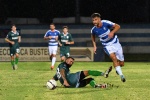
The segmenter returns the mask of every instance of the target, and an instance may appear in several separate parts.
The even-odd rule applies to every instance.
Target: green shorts
[[[62,56],[69,57],[70,55],[70,53],[68,51],[67,53],[62,51],[60,51],[60,57],[64,57]]]
[[[70,48],[64,47],[60,47],[60,57],[64,57],[62,56],[69,57],[70,55],[69,51],[70,53]]]
[[[18,55],[20,51],[19,46],[18,44],[14,44],[11,48],[10,46],[10,56],[14,56],[17,52]]]

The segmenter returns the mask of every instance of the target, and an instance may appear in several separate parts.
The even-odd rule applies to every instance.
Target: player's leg
[[[14,64],[15,68],[16,70],[18,68],[18,64],[17,66],[19,59],[19,54],[17,52],[15,55],[15,66]]]
[[[89,84],[93,87],[96,88],[106,88],[106,86],[107,85],[101,84],[96,84],[95,80],[93,78],[89,78],[83,79],[87,76],[84,74],[84,71],[81,71],[80,76],[79,83],[78,87],[84,87],[88,84]],[[87,71],[86,72],[87,74]],[[104,87],[104,86],[105,86],[105,87]]]
[[[120,66],[119,64],[116,56],[115,53],[111,53],[110,56],[111,60],[112,58],[113,64],[117,72],[120,76],[122,81],[125,82],[125,79]]]
[[[61,62],[64,62],[66,58],[65,56],[61,56]]]
[[[52,46],[48,46],[49,54],[50,61],[52,61],[52,55],[53,57],[52,52]],[[50,69],[52,69],[51,66],[50,64]]]
[[[118,62],[119,66],[121,67],[124,66],[124,57],[122,48],[120,44],[120,43],[116,46],[118,49],[115,54],[116,54],[116,55]],[[117,72],[120,76],[122,81],[125,82],[126,80],[123,74],[121,76],[117,70]],[[122,68],[120,68],[120,69],[121,69]]]
[[[65,55],[65,51],[64,51],[60,49],[60,54],[61,62],[64,62],[66,58]]]
[[[12,55],[10,56],[11,62],[11,63],[13,70],[15,70],[15,66],[14,55]]]
[[[120,76],[122,81],[125,82],[125,79],[124,81],[125,78],[122,78],[123,74],[120,66],[118,62],[117,55],[116,57],[116,52],[119,50],[121,45],[119,44],[121,43],[116,43],[110,46],[106,46],[104,49],[105,53],[112,59],[114,68],[116,69],[116,71]]]
[[[93,88],[96,84],[96,83],[93,78],[89,78],[85,79],[85,77],[89,76],[88,71],[81,71],[79,77],[79,81],[76,87],[84,87],[88,84],[90,84]]]
[[[53,46],[52,49],[52,60],[51,69],[54,69],[54,67],[56,60],[57,49],[58,47],[57,46]]]
[[[19,60],[19,55],[20,51],[19,47],[16,48],[15,57],[15,69],[19,68],[18,67],[17,65]]]
[[[65,53],[64,51],[64,56],[61,57],[61,61],[63,62],[67,59],[66,58],[70,56],[70,54],[69,53]]]
[[[122,61],[118,60],[118,65],[119,63],[120,67],[123,67],[124,65],[124,61]]]
[[[15,69],[15,62],[14,57],[15,51],[13,47],[10,47],[10,54],[11,64],[14,71]]]
[[[111,66],[104,72],[103,72],[95,70],[89,70],[83,71],[83,72],[85,76],[86,77],[90,75],[93,76],[105,76],[103,77],[107,78],[112,69],[112,66]]]

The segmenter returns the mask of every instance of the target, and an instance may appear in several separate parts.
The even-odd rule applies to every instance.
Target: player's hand
[[[18,40],[19,43],[22,41]]]
[[[70,86],[66,80],[65,79],[63,84],[65,87],[69,87]]]
[[[51,36],[47,37],[50,39],[53,37]]]
[[[93,52],[94,50],[94,54],[96,54],[97,47],[94,47]]]
[[[56,36],[55,38],[56,42],[58,40],[58,36]]]
[[[11,44],[14,45],[16,43],[12,41],[11,40]]]
[[[62,46],[61,42],[60,44],[59,42],[59,46]]]
[[[109,38],[113,38],[114,36],[114,32],[110,32],[108,35]]]
[[[70,42],[66,42],[66,44],[70,44]]]

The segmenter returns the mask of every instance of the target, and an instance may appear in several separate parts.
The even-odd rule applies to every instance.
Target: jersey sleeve
[[[58,31],[57,34],[58,37],[60,35],[60,31]]]
[[[44,37],[48,37],[49,35],[49,31],[47,31],[44,36]]]
[[[95,35],[94,27],[95,28],[94,26],[91,30],[91,34],[94,35]]]
[[[19,31],[18,33],[20,34],[17,36],[21,36],[21,32]]]
[[[53,77],[54,79],[55,80],[56,80],[57,82],[58,78],[56,73]]]
[[[69,41],[74,41],[71,34],[69,36]]]
[[[103,20],[102,22],[106,23],[108,28],[111,28],[116,24],[108,20]]]
[[[10,40],[11,39],[11,35],[10,32],[9,32],[6,37],[6,38]]]
[[[61,42],[61,34],[59,34],[58,37],[58,41]]]

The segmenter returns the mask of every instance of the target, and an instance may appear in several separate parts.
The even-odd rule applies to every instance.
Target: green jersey
[[[6,38],[10,40],[10,41],[14,41],[15,42],[14,46],[16,44],[18,44],[18,40],[20,35],[21,37],[20,32],[19,34],[16,30],[16,33],[15,33],[11,31],[7,34]],[[11,44],[9,42],[9,46],[12,47],[13,45]]]
[[[57,68],[57,71],[54,77],[52,77],[56,80],[59,80],[62,85],[64,82],[60,73],[60,70],[63,69],[65,70],[65,75],[66,79],[68,82],[71,88],[72,87],[76,87],[77,84],[79,80],[80,76],[80,72],[74,73],[70,73],[70,69],[69,68],[65,62],[64,62],[60,64],[59,64]]]
[[[11,45],[13,44],[9,43],[10,50],[10,54],[11,56],[15,54],[20,52],[18,40],[19,38],[20,35],[21,37],[20,32],[19,34],[16,30],[16,33],[14,33],[11,31],[7,34],[6,38],[9,39],[9,40],[14,42],[16,44]]]
[[[73,40],[72,35],[69,33],[66,34],[62,33],[59,35],[58,41],[59,40],[62,45],[61,47],[60,45],[60,55],[63,56],[67,56],[71,55],[69,54],[70,50],[70,44],[66,44],[66,42],[72,42]]]

